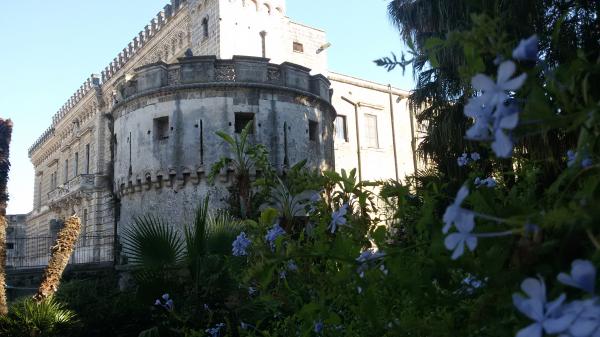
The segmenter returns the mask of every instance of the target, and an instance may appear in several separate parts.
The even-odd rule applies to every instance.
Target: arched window
[[[270,8],[269,4],[265,3],[262,5],[264,5],[264,9],[266,12],[267,13],[270,15],[271,13],[271,6]]]
[[[202,21],[202,29],[204,39],[209,37],[208,22],[208,17],[205,17]]]

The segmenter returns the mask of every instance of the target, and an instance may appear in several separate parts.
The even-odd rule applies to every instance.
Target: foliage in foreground
[[[19,337],[52,337],[54,336],[59,337],[68,336],[76,324],[75,313],[67,308],[61,303],[51,297],[38,302],[31,298],[23,299],[13,304],[10,308],[8,316],[0,316],[0,335],[4,336]]]

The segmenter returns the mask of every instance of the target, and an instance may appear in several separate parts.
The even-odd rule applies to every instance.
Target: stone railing
[[[249,56],[235,56],[230,60],[219,60],[214,56],[196,56],[192,57],[180,58],[178,63],[168,64],[161,62],[146,65],[136,69],[136,75],[132,80],[125,82],[124,77],[118,87],[121,101],[139,95],[169,87],[190,86],[206,84],[218,86],[227,83],[238,83],[242,85],[261,85],[291,89],[311,94],[330,103],[330,97],[329,93],[330,83],[326,77],[320,74],[316,75],[310,75],[310,69],[299,65],[287,62],[278,65],[269,63],[269,59]]]
[[[48,203],[54,203],[59,201],[80,191],[90,190],[94,189],[95,185],[95,181],[96,175],[92,174],[82,174],[75,177],[66,183],[49,192],[48,195]]]

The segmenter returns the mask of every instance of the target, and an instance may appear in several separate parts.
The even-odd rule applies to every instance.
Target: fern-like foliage
[[[184,253],[185,249],[181,238],[173,227],[166,222],[154,216],[146,215],[135,219],[134,225],[126,230],[123,235],[124,241],[124,252],[128,258],[131,264],[151,269],[162,268],[169,266],[175,266],[183,261]]]
[[[54,337],[55,336],[65,336],[67,331],[74,327],[77,323],[74,311],[69,310],[61,303],[51,297],[38,303],[31,298],[27,298],[17,302],[11,306],[8,316],[0,317],[0,335],[5,336],[19,337],[42,336]]]

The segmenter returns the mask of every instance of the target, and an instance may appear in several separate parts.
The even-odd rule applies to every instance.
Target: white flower
[[[345,225],[347,221],[345,217],[348,208],[348,204],[343,204],[341,208],[338,210],[332,213],[332,219],[329,226],[330,230],[332,234],[337,230],[338,226]]]
[[[474,251],[477,245],[477,237],[471,232],[474,228],[474,222],[468,223],[464,223],[460,222],[455,225],[458,231],[450,234],[445,238],[444,243],[448,250],[453,250],[452,259],[455,260],[464,254],[464,246],[466,245],[470,251]]]

